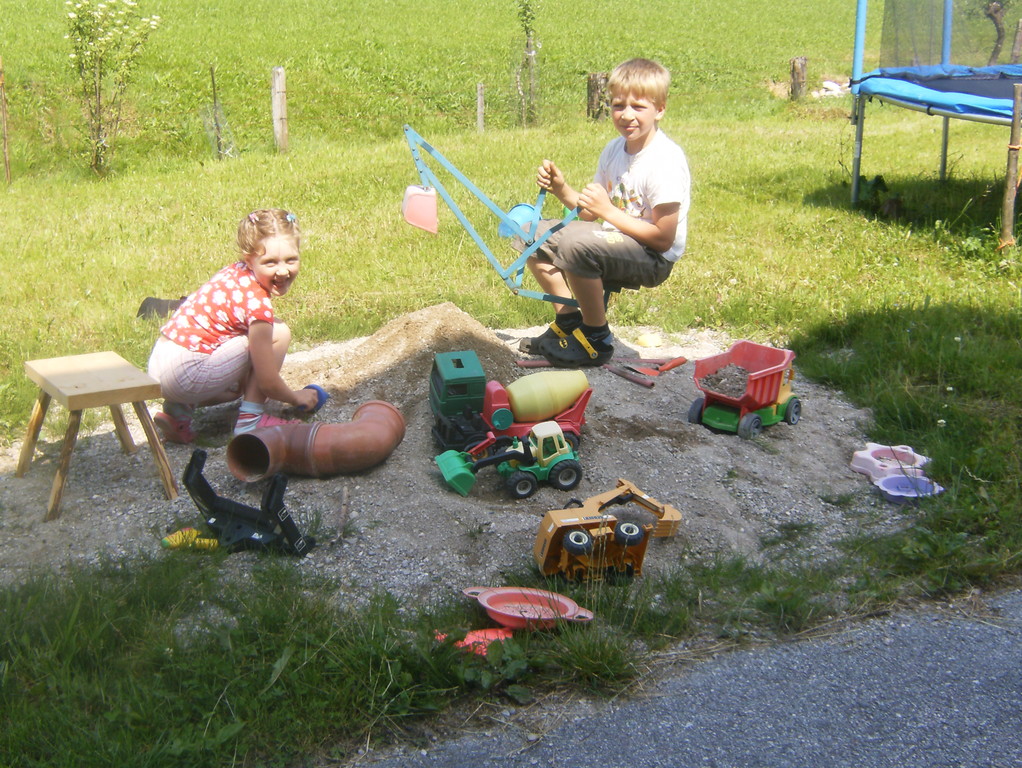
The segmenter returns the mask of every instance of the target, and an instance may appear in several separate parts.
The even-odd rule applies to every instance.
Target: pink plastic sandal
[[[195,433],[192,428],[192,420],[187,417],[175,418],[161,411],[153,417],[153,421],[160,431],[165,442],[181,444],[187,444],[193,442],[195,438]]]

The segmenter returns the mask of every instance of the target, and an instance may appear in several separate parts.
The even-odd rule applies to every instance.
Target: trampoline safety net
[[[1018,63],[1022,52],[1022,30],[1019,13],[1009,2],[1002,3],[989,0],[885,0],[879,66],[883,68],[924,66],[950,64],[972,67],[983,67]],[[945,36],[945,26],[949,28],[950,35]]]

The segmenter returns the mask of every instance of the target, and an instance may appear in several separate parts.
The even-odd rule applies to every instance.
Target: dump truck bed
[[[725,352],[698,360],[695,364],[694,376],[696,387],[705,394],[707,404],[718,402],[740,409],[743,413],[766,407],[776,403],[785,371],[790,367],[795,355],[793,351],[775,348],[744,340],[736,342]],[[747,371],[748,379],[745,391],[740,396],[733,396],[708,389],[699,382],[730,364],[738,365]]]

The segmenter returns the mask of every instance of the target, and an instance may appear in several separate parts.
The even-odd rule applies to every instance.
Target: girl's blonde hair
[[[612,72],[608,79],[608,87],[611,94],[625,95],[631,93],[650,100],[659,108],[665,107],[671,79],[669,71],[657,62],[642,58],[634,58],[618,65]]]
[[[301,235],[296,216],[291,212],[281,209],[261,209],[250,213],[242,219],[238,226],[237,243],[242,254],[260,256],[266,251],[262,244],[265,239],[279,235],[291,238],[296,249],[300,249]]]

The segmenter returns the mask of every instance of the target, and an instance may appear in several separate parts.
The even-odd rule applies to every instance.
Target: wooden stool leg
[[[43,422],[52,398],[46,391],[40,390],[31,415],[24,443],[22,447],[15,475],[20,478],[24,476],[31,462]]]
[[[122,410],[119,404],[109,406],[117,435],[125,454],[132,454],[136,452],[137,448],[134,443],[129,430]]]
[[[174,476],[170,468],[168,459],[163,445],[158,436],[153,421],[144,401],[139,401],[131,403],[144,431],[151,450],[168,499],[172,500],[178,498],[178,492]]]
[[[60,505],[67,477],[71,456],[75,446],[82,415],[82,410],[70,411],[70,417],[62,448],[58,467],[51,491],[49,503],[45,520],[50,521],[56,519],[60,516]]]

